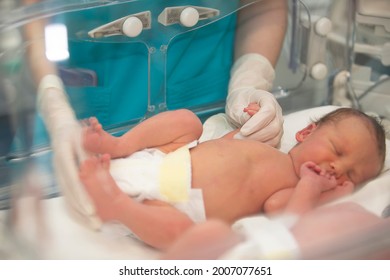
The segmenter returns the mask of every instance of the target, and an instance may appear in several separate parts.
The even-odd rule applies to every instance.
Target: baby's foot
[[[102,167],[103,168],[108,171],[110,167],[110,162],[111,158],[109,154],[104,154],[100,156],[100,160]]]
[[[114,220],[116,215],[115,204],[124,194],[118,187],[109,172],[109,161],[110,157],[108,155],[104,155],[100,158],[96,157],[89,158],[82,163],[79,170],[79,177],[82,183],[94,204],[96,208],[97,214],[103,221]]]
[[[110,153],[110,151],[113,147],[115,143],[116,138],[108,133],[104,131],[102,126],[95,117],[91,117],[88,121],[88,125],[84,128],[83,139],[83,143],[84,147],[88,152],[97,154]]]

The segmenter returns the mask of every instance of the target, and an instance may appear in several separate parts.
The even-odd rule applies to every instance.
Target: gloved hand
[[[62,192],[67,203],[71,210],[85,223],[96,229],[100,228],[101,222],[96,213],[94,205],[84,189],[79,179],[78,172],[78,165],[86,156],[81,144],[82,130],[80,125],[75,116],[73,111],[68,102],[61,80],[56,75],[47,75],[41,80],[38,90],[37,106],[39,111],[42,116],[51,139],[51,144],[53,151],[53,157],[56,176]]]
[[[267,91],[271,88],[274,77],[274,70],[272,66],[266,58],[258,54],[247,54],[238,59],[233,66],[231,72],[231,77],[229,85],[229,90],[226,105],[226,113],[231,123],[237,127],[241,127],[240,132],[234,137],[239,139],[247,138],[263,142],[274,146],[278,146],[283,133],[283,121],[282,110],[275,97]],[[251,117],[247,114],[243,109],[253,102],[259,104],[261,110]]]

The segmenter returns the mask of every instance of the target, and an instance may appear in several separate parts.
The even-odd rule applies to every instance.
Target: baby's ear
[[[315,123],[310,123],[310,124],[296,133],[295,137],[298,143],[303,142],[306,138],[308,136],[314,131],[317,126]]]

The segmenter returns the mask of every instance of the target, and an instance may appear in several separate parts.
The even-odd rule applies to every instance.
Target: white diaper
[[[160,200],[169,203],[190,217],[196,223],[202,222],[206,220],[202,191],[199,189],[191,189],[191,164],[189,156],[189,149],[195,145],[191,144],[183,147],[172,153],[166,154],[157,149],[147,149],[134,153],[126,158],[115,159],[111,161],[110,172],[120,188],[124,192],[138,201],[149,200]]]
[[[262,216],[241,219],[234,224],[233,225],[233,230],[243,236],[245,240],[231,249],[222,256],[221,259],[296,259],[299,255],[299,248],[296,241],[288,229],[288,227],[278,220],[272,220]]]

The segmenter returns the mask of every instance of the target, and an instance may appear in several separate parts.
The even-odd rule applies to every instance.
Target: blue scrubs
[[[167,109],[188,108],[199,111],[214,103],[223,103],[226,99],[230,68],[233,62],[234,37],[236,18],[235,12],[216,21],[210,20],[200,21],[197,26],[206,25],[191,31],[180,25],[164,26],[157,22],[158,15],[165,7],[185,5],[206,6],[232,12],[237,9],[238,1],[215,0],[211,1],[192,0],[182,1],[143,0],[71,12],[61,15],[56,20],[65,22],[68,28],[70,59],[58,65],[62,74],[71,103],[79,119],[96,116],[105,128],[118,126],[132,121],[137,122],[149,114]],[[115,36],[99,39],[92,39],[86,35],[88,31],[108,22],[135,13],[147,10],[152,12],[152,28],[142,32],[139,38],[130,38],[123,36]],[[66,74],[70,70],[88,80],[85,84],[67,82]],[[148,56],[152,46],[157,50],[157,71],[153,67],[155,55]],[[44,132],[38,123],[37,130],[38,142],[45,141]],[[162,61],[161,45],[167,46],[166,60]],[[152,73],[149,86],[148,81],[149,69]],[[166,75],[164,86],[161,75]],[[154,108],[155,112],[150,112],[150,104]],[[152,91],[148,96],[148,88]]]

